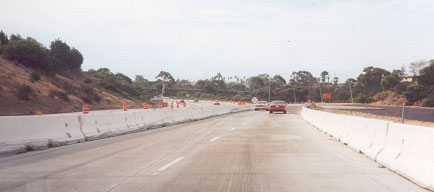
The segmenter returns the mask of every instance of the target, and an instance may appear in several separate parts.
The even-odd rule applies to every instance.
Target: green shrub
[[[359,103],[369,103],[373,102],[373,98],[372,98],[365,94],[361,93],[359,93],[354,100]]]
[[[139,97],[140,100],[143,101],[150,101],[150,100],[153,96],[153,95],[145,91],[143,91],[141,95]]]
[[[72,85],[66,82],[65,81],[61,87],[65,92],[67,94],[75,94],[76,92],[76,87],[75,87]]]
[[[422,105],[424,107],[434,107],[434,94],[432,95],[431,95],[427,98],[429,99],[425,101]]]
[[[31,38],[23,39],[10,42],[4,49],[4,54],[6,58],[12,61],[16,61],[28,67],[38,68],[44,70],[48,70],[48,63],[50,63],[50,59],[48,51],[44,46],[35,40]]]
[[[381,84],[382,89],[385,90],[393,89],[397,84],[399,84],[401,79],[399,73],[398,75],[398,71],[395,71],[390,74],[382,78],[380,82]]]
[[[402,94],[405,92],[410,84],[409,82],[402,82],[398,84],[394,87],[395,93]]]
[[[182,98],[187,97],[185,96],[189,93],[186,91],[179,91],[178,90],[177,95],[178,98]]]
[[[210,99],[216,97],[212,94],[203,93],[200,95],[200,99]]]
[[[36,82],[40,80],[40,74],[36,72],[32,72],[30,75],[30,80],[32,83]]]
[[[85,103],[90,103],[93,101],[89,100],[91,99],[85,96],[80,96],[82,97],[78,97]]]
[[[82,85],[81,88],[81,93],[82,95],[78,97],[81,99],[85,102],[88,103],[92,103],[92,101],[94,101],[98,103],[103,99],[96,93],[95,92],[94,88],[90,86],[84,85]]]
[[[58,98],[63,100],[65,101],[69,101],[69,98],[67,93],[60,91],[54,90],[50,90],[49,95],[50,98],[58,97]]]
[[[418,78],[418,82],[422,85],[426,86],[430,86],[434,85],[434,60],[431,60],[430,63],[430,65],[420,70],[420,76]]]
[[[193,96],[195,98],[200,98],[201,94],[200,92],[195,92]]]
[[[17,97],[21,100],[29,100],[30,98],[30,97],[34,96],[34,90],[29,86],[25,84],[23,84],[23,85],[19,87],[17,93]]]
[[[92,83],[92,80],[88,78],[87,78],[83,81],[85,84],[89,84]]]
[[[413,103],[422,99],[427,95],[426,89],[422,86],[417,84],[410,84],[407,89],[404,93],[404,95],[406,98],[408,102],[407,104],[410,105],[414,104]]]
[[[99,95],[95,93],[93,96],[94,101],[98,103],[100,103],[101,99],[102,100],[101,96],[99,96]]]
[[[94,94],[94,90],[93,87],[83,85],[81,88],[82,92],[88,95],[90,95]]]
[[[377,101],[382,101],[388,97],[390,93],[389,91],[380,91],[382,92],[379,92],[372,98]]]

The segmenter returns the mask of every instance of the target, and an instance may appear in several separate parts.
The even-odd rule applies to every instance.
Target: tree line
[[[106,68],[95,70],[92,69],[87,72],[95,78],[95,85],[116,94],[133,99],[138,98],[142,100],[147,100],[154,96],[160,95],[184,98],[219,99],[234,100],[250,100],[253,96],[261,100],[282,100],[290,102],[322,101],[321,94],[330,93],[333,97],[325,102],[350,102],[367,103],[382,99],[386,96],[392,94],[400,94],[406,96],[408,105],[412,105],[414,102],[423,101],[423,106],[434,106],[434,60],[431,60],[419,70],[417,78],[412,82],[406,82],[401,80],[406,74],[404,69],[396,69],[391,72],[381,68],[375,67],[366,67],[363,71],[356,79],[350,78],[346,79],[344,83],[339,83],[339,78],[334,77],[331,81],[327,71],[324,71],[317,77],[307,71],[301,71],[293,72],[287,81],[280,75],[271,76],[267,74],[260,74],[256,76],[239,78],[237,77],[224,77],[220,72],[208,79],[204,79],[194,82],[184,79],[175,79],[169,72],[163,71],[156,75],[154,81],[146,79],[140,75],[136,75],[134,81],[121,73],[114,74]]]
[[[434,106],[434,60],[428,61],[419,61],[410,63],[408,73],[405,67],[390,71],[377,67],[370,66],[363,69],[357,78],[348,78],[341,83],[338,77],[331,78],[328,71],[323,71],[317,76],[307,71],[296,71],[291,73],[287,80],[280,75],[261,74],[249,77],[224,77],[220,72],[210,78],[191,82],[186,79],[176,79],[168,72],[162,71],[155,75],[155,80],[149,80],[140,75],[136,75],[134,80],[121,73],[113,73],[107,68],[93,69],[83,72],[81,68],[83,57],[78,50],[69,46],[59,39],[52,41],[48,49],[31,37],[24,38],[13,34],[8,37],[2,30],[0,36],[0,53],[7,59],[21,63],[26,66],[36,68],[51,74],[66,72],[73,72],[83,74],[85,78],[84,82],[90,86],[102,89],[118,96],[138,101],[146,101],[155,96],[160,95],[187,98],[217,99],[236,100],[249,100],[253,97],[263,100],[283,100],[289,102],[323,101],[322,94],[330,93],[333,97],[325,102],[352,102],[367,103],[380,100],[394,94],[404,95],[409,106],[419,101],[424,106]],[[413,81],[409,82],[401,80],[406,76],[414,76]]]
[[[9,36],[1,30],[0,33],[0,54],[4,55],[5,58],[22,64],[27,67],[32,67],[48,74],[52,74],[75,71],[81,71],[81,66],[83,62],[83,56],[78,50],[73,47],[72,48],[66,43],[59,39],[52,41],[49,48],[46,47],[33,38],[29,37],[23,38],[18,34],[13,34]]]

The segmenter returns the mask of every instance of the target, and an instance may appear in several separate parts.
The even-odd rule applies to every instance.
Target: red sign
[[[323,95],[323,99],[329,99],[330,101],[331,97],[331,93],[324,93]]]

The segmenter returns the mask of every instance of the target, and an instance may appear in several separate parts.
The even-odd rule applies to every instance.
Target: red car
[[[272,113],[276,111],[280,111],[284,113],[285,115],[286,113],[286,103],[284,101],[280,101],[276,100],[277,101],[272,101],[270,104],[269,109],[269,113]]]

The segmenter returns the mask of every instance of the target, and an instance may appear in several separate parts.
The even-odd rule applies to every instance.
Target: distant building
[[[402,76],[401,82],[412,82],[416,80],[416,76]]]

